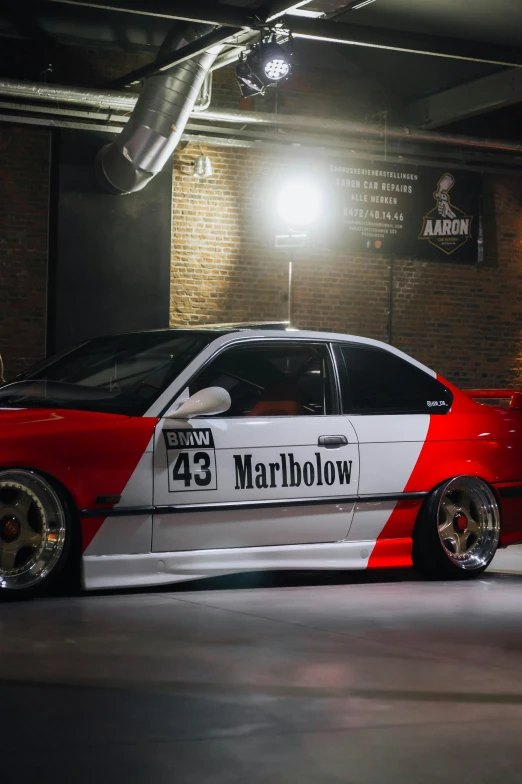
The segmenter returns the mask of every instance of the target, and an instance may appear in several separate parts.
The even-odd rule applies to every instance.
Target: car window
[[[90,340],[68,352],[57,356],[35,367],[0,389],[0,406],[35,406],[56,407],[124,414],[138,416],[143,414],[180,373],[212,340],[211,336],[188,331],[151,331]]]
[[[221,416],[227,417],[284,416],[307,416],[331,414],[333,388],[330,359],[326,346],[319,344],[278,344],[274,342],[262,344],[252,342],[246,345],[233,347],[219,354],[189,385],[188,393],[192,394],[206,387],[216,386],[225,388],[231,395],[232,407]]]
[[[348,413],[364,414],[393,413],[420,413],[443,414],[450,410],[453,398],[451,391],[436,379],[411,363],[386,350],[360,345],[345,345],[340,348],[347,372],[347,381],[343,385],[343,412]]]

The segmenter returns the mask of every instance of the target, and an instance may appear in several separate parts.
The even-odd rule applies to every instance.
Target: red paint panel
[[[380,568],[408,568],[412,566],[412,542],[411,537],[400,539],[379,539],[376,544],[369,560],[367,568],[377,569]]]
[[[47,474],[60,482],[71,494],[77,509],[94,507],[98,495],[121,495],[152,438],[157,418],[133,417],[67,410],[29,409],[20,410],[0,411],[0,425],[2,436],[0,467],[21,467]],[[103,523],[104,518],[82,519],[82,539],[84,550]],[[152,477],[143,503],[152,504]]]
[[[403,567],[412,565],[411,554],[412,545],[411,536],[416,519],[423,500],[413,500],[411,501],[399,501],[393,511],[387,523],[377,541],[368,561],[368,568],[393,567]]]
[[[491,484],[502,482],[522,482],[522,416],[517,410],[497,408],[476,403],[466,395],[443,379],[438,379],[452,390],[455,399],[451,410],[447,415],[431,415],[425,443],[413,471],[404,489],[405,492],[430,491],[445,480],[461,474],[479,476]],[[390,539],[409,543],[411,561],[411,538],[420,506],[406,508],[403,502],[399,502],[390,516],[379,537],[368,563],[368,568],[375,568],[385,560],[390,549]],[[502,542],[507,544],[522,540],[522,499],[504,499],[501,504],[503,517],[502,530]]]
[[[98,518],[83,518],[81,521],[81,531],[82,553],[85,553],[85,551],[96,535],[102,526],[106,519],[105,517],[100,517]]]

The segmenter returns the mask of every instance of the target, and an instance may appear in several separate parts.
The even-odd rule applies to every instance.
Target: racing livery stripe
[[[372,551],[368,560],[367,568],[371,569],[382,568],[404,568],[411,567],[412,563],[411,555],[412,545],[411,536],[406,538],[390,539],[377,541],[375,546]]]
[[[396,505],[378,537],[368,562],[368,568],[379,568],[383,566],[383,562],[389,567],[407,567],[412,566],[412,533],[421,505],[409,502],[402,501]],[[427,447],[430,441],[437,441],[443,437],[448,425],[446,416],[439,416],[431,415],[429,424],[425,439],[416,462],[404,489],[405,493],[411,491],[415,488],[430,486],[427,482],[427,462],[431,459]],[[399,547],[394,546],[396,541],[402,542]]]
[[[106,546],[111,543],[113,534],[104,523],[108,516],[116,514],[119,509],[137,505],[144,500],[152,500],[152,465],[153,429],[156,422],[152,421],[141,431],[139,442],[136,436],[133,440],[133,454],[138,454],[140,458],[134,463],[128,462],[127,472],[121,466],[116,475],[111,475],[111,485],[115,495],[119,495],[120,501],[111,508],[91,508],[91,514],[84,515],[80,512],[82,520],[82,544],[83,554],[103,554]],[[97,499],[100,494],[94,494]],[[127,536],[130,540],[130,532]],[[146,513],[142,510],[140,514]]]
[[[96,509],[84,509],[79,511],[80,517],[98,517],[102,514],[106,517],[114,517],[150,514],[180,513],[209,511],[221,511],[241,509],[266,508],[296,506],[307,506],[361,502],[367,501],[372,502],[380,501],[384,502],[423,499],[427,492],[412,492],[410,493],[384,494],[377,494],[369,496],[328,497],[308,499],[294,499],[262,501],[252,501],[209,504],[191,504],[121,507],[104,510]]]
[[[480,476],[486,481],[493,483],[494,479],[487,467],[489,460],[484,458],[487,442],[478,443],[476,433],[480,433],[480,427],[477,431],[478,418],[470,419],[469,400],[450,384],[437,376],[454,394],[454,401],[449,413],[441,416],[431,415],[427,432],[421,451],[409,478],[404,488],[404,492],[414,492],[420,488],[429,493],[441,482],[454,476],[465,473]],[[386,557],[388,566],[397,566],[412,565],[411,555],[413,531],[421,506],[400,500],[393,510],[377,539],[376,544],[368,563],[368,568],[379,568]],[[390,540],[399,540],[409,543],[408,553],[397,554],[396,560],[390,553]],[[454,429],[460,425],[462,432],[461,439],[454,441]],[[490,413],[485,405],[483,414],[485,430]],[[476,424],[466,432],[463,424],[472,421]],[[448,442],[452,442],[451,451],[448,458]],[[474,451],[469,450],[472,441]]]

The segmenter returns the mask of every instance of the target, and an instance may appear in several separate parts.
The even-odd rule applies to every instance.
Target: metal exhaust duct
[[[216,47],[180,64],[166,74],[159,74],[148,78],[145,82],[131,117],[122,132],[116,140],[101,149],[96,159],[96,171],[98,180],[103,188],[114,194],[127,194],[141,190],[164,166],[176,147],[193,110],[203,83],[222,46]],[[175,50],[201,37],[214,28],[207,25],[191,25],[183,34],[177,35],[174,41],[166,40],[160,54]]]

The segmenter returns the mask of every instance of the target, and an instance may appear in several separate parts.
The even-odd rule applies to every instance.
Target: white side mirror
[[[175,419],[188,419],[196,416],[207,415],[213,415],[225,412],[231,407],[231,399],[229,394],[225,389],[218,387],[210,387],[201,390],[179,404],[177,408],[166,413],[164,418]]]

